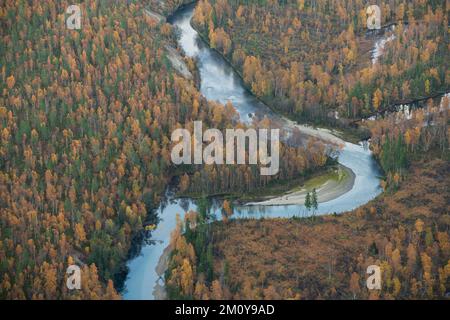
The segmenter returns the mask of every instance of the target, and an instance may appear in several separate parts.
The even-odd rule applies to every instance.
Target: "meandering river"
[[[358,145],[343,141],[327,131],[296,124],[277,115],[251,95],[245,88],[240,78],[230,66],[214,51],[201,41],[196,31],[191,27],[190,23],[195,5],[191,5],[178,10],[168,21],[180,29],[179,45],[183,48],[187,56],[196,58],[201,78],[200,91],[206,98],[224,103],[230,100],[240,115],[242,121],[250,121],[253,116],[267,116],[281,124],[286,131],[296,127],[306,134],[334,142],[339,142],[345,145],[339,156],[339,163],[352,170],[355,176],[354,184],[350,191],[328,202],[320,203],[316,214],[340,213],[354,209],[366,203],[381,193],[379,182],[379,169],[367,147],[362,143]],[[167,201],[161,204],[157,212],[160,220],[156,228],[152,233],[152,243],[143,245],[139,256],[134,258],[127,263],[129,270],[123,294],[124,299],[155,299],[155,293],[163,287],[163,280],[156,270],[160,259],[169,244],[170,234],[175,228],[177,213],[182,217],[187,210],[195,210],[196,206],[193,201],[186,199],[174,199],[168,194]],[[303,205],[265,206],[261,205],[235,207],[234,218],[289,217],[303,215],[306,211]],[[220,208],[211,209],[220,217]]]

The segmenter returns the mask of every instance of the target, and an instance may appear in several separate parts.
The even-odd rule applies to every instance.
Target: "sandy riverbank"
[[[345,166],[339,165],[338,170],[340,170],[338,179],[330,179],[321,185],[316,187],[317,194],[319,203],[330,201],[346,193],[352,189],[355,181],[355,176],[354,172]],[[312,187],[306,185],[299,190],[290,192],[284,195],[259,202],[253,202],[245,204],[247,205],[263,205],[267,206],[278,205],[304,205],[306,194],[311,191]]]

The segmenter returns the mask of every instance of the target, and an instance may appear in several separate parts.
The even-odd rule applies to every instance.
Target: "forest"
[[[80,299],[119,298],[113,283],[115,276],[121,273],[132,239],[143,227],[143,223],[169,179],[169,128],[200,113],[205,117],[208,109],[193,85],[172,72],[159,43],[170,42],[170,27],[157,25],[145,17],[139,4],[128,5],[110,1],[86,1],[83,5],[85,16],[82,30],[66,30],[64,14],[68,1],[2,1],[2,39],[1,54],[2,76],[0,171],[0,227],[1,284],[0,297],[10,299]],[[68,292],[65,285],[66,267],[74,261],[84,266],[91,276],[83,278],[83,290]]]
[[[170,162],[171,132],[176,128],[192,128],[193,120],[201,120],[207,127],[223,128],[241,126],[232,106],[207,101],[199,92],[194,80],[185,78],[172,67],[165,47],[176,47],[174,31],[168,23],[159,23],[145,14],[146,3],[142,1],[82,1],[83,22],[81,30],[67,30],[65,10],[71,4],[67,1],[1,0],[0,89],[2,93],[0,102],[0,299],[120,299],[121,284],[127,271],[125,265],[136,237],[142,234],[149,216],[158,205],[166,187],[176,177],[180,177],[180,190],[204,193],[235,190],[247,192],[267,183],[271,178],[259,177],[259,168],[243,165],[224,169],[211,166],[176,167]],[[280,174],[284,179],[306,174],[327,164],[328,154],[321,142],[305,139],[305,145],[293,146],[283,144]],[[83,278],[82,290],[69,291],[66,287],[66,267],[75,263],[82,266]],[[167,1],[165,6],[168,14],[182,3]],[[186,57],[185,62],[194,73],[194,62]],[[312,148],[306,153],[306,143]]]
[[[204,223],[208,213],[207,203],[203,201],[198,212],[190,212],[172,234],[173,255],[166,275],[169,298],[178,299],[369,299],[443,299],[449,290],[450,266],[449,218],[450,186],[448,112],[430,102],[427,109],[417,111],[410,120],[401,115],[393,114],[384,120],[374,122],[372,129],[373,149],[387,175],[381,183],[386,193],[354,211],[338,215],[314,216],[308,218],[276,219],[233,219],[233,207],[227,200],[223,203],[222,220],[211,223]],[[366,268],[374,264],[380,266],[382,273],[382,290],[367,290],[366,285]]]
[[[365,9],[363,1],[245,1],[201,0],[195,10],[193,24],[207,42],[235,67],[250,90],[274,109],[293,119],[347,128],[355,120],[370,132],[370,147],[383,172],[381,183],[384,193],[360,208],[338,215],[268,219],[234,219],[233,204],[225,200],[222,207],[222,221],[210,221],[208,203],[203,200],[197,212],[189,212],[172,235],[172,255],[166,275],[166,283],[169,299],[441,299],[448,297],[450,272],[449,219],[449,139],[448,97],[433,99],[436,94],[449,92],[448,8],[445,1],[401,1],[375,2],[382,8],[382,25],[387,26],[383,34],[393,40],[386,42],[382,55],[374,61],[370,50],[381,35],[365,33]],[[368,290],[366,286],[366,268],[375,264],[382,269],[382,290]],[[407,112],[383,113],[393,105],[417,100],[424,99],[417,109]],[[374,119],[368,117],[376,114],[383,115]]]
[[[408,102],[448,91],[450,74],[447,67],[449,60],[447,34],[448,16],[445,1],[402,0],[372,1],[381,7],[381,22],[383,26],[391,26],[383,29],[386,37],[393,37],[392,41],[387,42],[380,59],[370,59],[374,40],[378,34],[367,30],[366,3],[361,1],[315,0],[311,1],[299,0],[277,1],[201,0],[196,7],[193,22],[195,27],[211,45],[228,59],[239,72],[250,90],[278,111],[293,119],[347,128],[353,120],[363,118],[385,109],[395,104]]]

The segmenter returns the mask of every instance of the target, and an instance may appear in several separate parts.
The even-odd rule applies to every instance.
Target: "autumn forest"
[[[450,132],[449,9],[447,0],[380,1],[294,0],[183,0],[79,1],[81,28],[68,29],[69,1],[0,0],[1,45],[0,51],[0,300],[94,300],[147,299],[232,300],[389,299],[442,299],[450,296]],[[273,175],[261,175],[261,164],[177,164],[173,163],[174,130],[184,128],[193,133],[195,121],[202,121],[204,129],[280,129],[279,172]],[[381,271],[381,287],[373,291],[366,285],[367,267],[376,265]],[[376,4],[380,9],[380,28],[367,30],[367,6]],[[70,288],[68,266],[77,266],[81,273],[79,288]],[[251,159],[251,151],[246,149],[242,159]]]

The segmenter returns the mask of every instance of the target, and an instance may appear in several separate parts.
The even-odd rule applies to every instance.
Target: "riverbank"
[[[245,204],[250,206],[255,205],[261,206],[262,205],[266,206],[283,205],[303,205],[305,202],[306,195],[314,189],[316,189],[318,199],[318,203],[322,203],[333,200],[350,191],[354,185],[356,176],[353,171],[343,165],[339,165],[332,173],[325,176],[320,176],[309,180],[298,190],[294,190],[282,196],[268,199],[260,202],[250,202]]]
[[[310,133],[309,137],[326,141],[330,144],[343,145],[338,162],[349,169],[354,173],[354,179],[349,175],[350,179],[336,179],[341,183],[346,180],[345,188],[340,187],[342,195],[330,201],[319,205],[316,215],[345,212],[368,202],[380,193],[378,175],[378,167],[371,156],[371,152],[362,145],[351,144],[340,138],[333,136],[333,132],[329,130],[316,130],[312,127],[290,123],[276,113],[272,112],[262,104],[242,86],[237,75],[230,68],[228,64],[213,53],[210,48],[200,43],[197,33],[191,28],[190,23],[193,8],[189,7],[185,10],[178,11],[171,22],[175,26],[180,27],[181,35],[179,39],[179,46],[189,58],[199,60],[198,66],[201,79],[200,91],[207,99],[219,102],[223,104],[231,100],[240,116],[245,119],[249,113],[266,115],[287,131],[294,130],[299,130]],[[159,299],[163,297],[164,285],[161,280],[162,270],[166,269],[166,257],[170,249],[170,234],[176,227],[177,221],[184,219],[184,214],[190,211],[203,212],[216,219],[222,219],[222,209],[219,203],[212,203],[205,208],[205,204],[198,205],[192,198],[174,198],[174,194],[169,194],[167,200],[160,204],[157,214],[160,219],[156,227],[151,233],[152,242],[142,248],[140,255],[128,263],[129,270],[124,299]],[[296,217],[304,209],[303,205],[256,206],[236,205],[234,209],[233,219],[286,218]],[[324,185],[329,178],[318,178],[313,185]],[[327,188],[336,189],[338,185],[330,183]],[[301,189],[289,188],[295,192],[301,192]],[[348,193],[343,192],[351,188]],[[308,185],[308,181],[302,184]]]
[[[273,106],[273,101],[268,101],[262,97],[253,93],[252,89],[245,81],[242,72],[221,52],[215,48],[211,47],[208,36],[202,33],[200,29],[191,21],[190,25],[194,29],[201,40],[208,45],[209,49],[218,54],[223,60],[227,62],[230,67],[240,79],[242,87],[261,103],[288,123],[289,127],[298,129],[301,132],[320,139],[324,141],[331,142],[338,145],[343,145],[344,140],[353,143],[357,143],[363,140],[367,140],[370,138],[365,127],[357,126],[356,128],[350,127],[344,127],[340,126],[339,129],[333,127],[328,123],[323,122],[318,126],[307,119],[303,119],[302,124],[298,124],[298,119],[293,119],[292,116],[281,112]]]
[[[275,181],[268,186],[251,193],[224,193],[208,195],[193,193],[178,194],[176,197],[182,199],[201,199],[205,197],[217,199],[230,200],[236,205],[241,206],[251,206],[256,205],[260,206],[285,205],[303,205],[304,203],[306,194],[316,188],[318,195],[319,203],[321,203],[333,200],[350,191],[354,185],[356,175],[351,169],[343,165],[338,164],[336,165],[328,165],[315,172],[309,174],[305,177],[301,177],[284,181]]]

